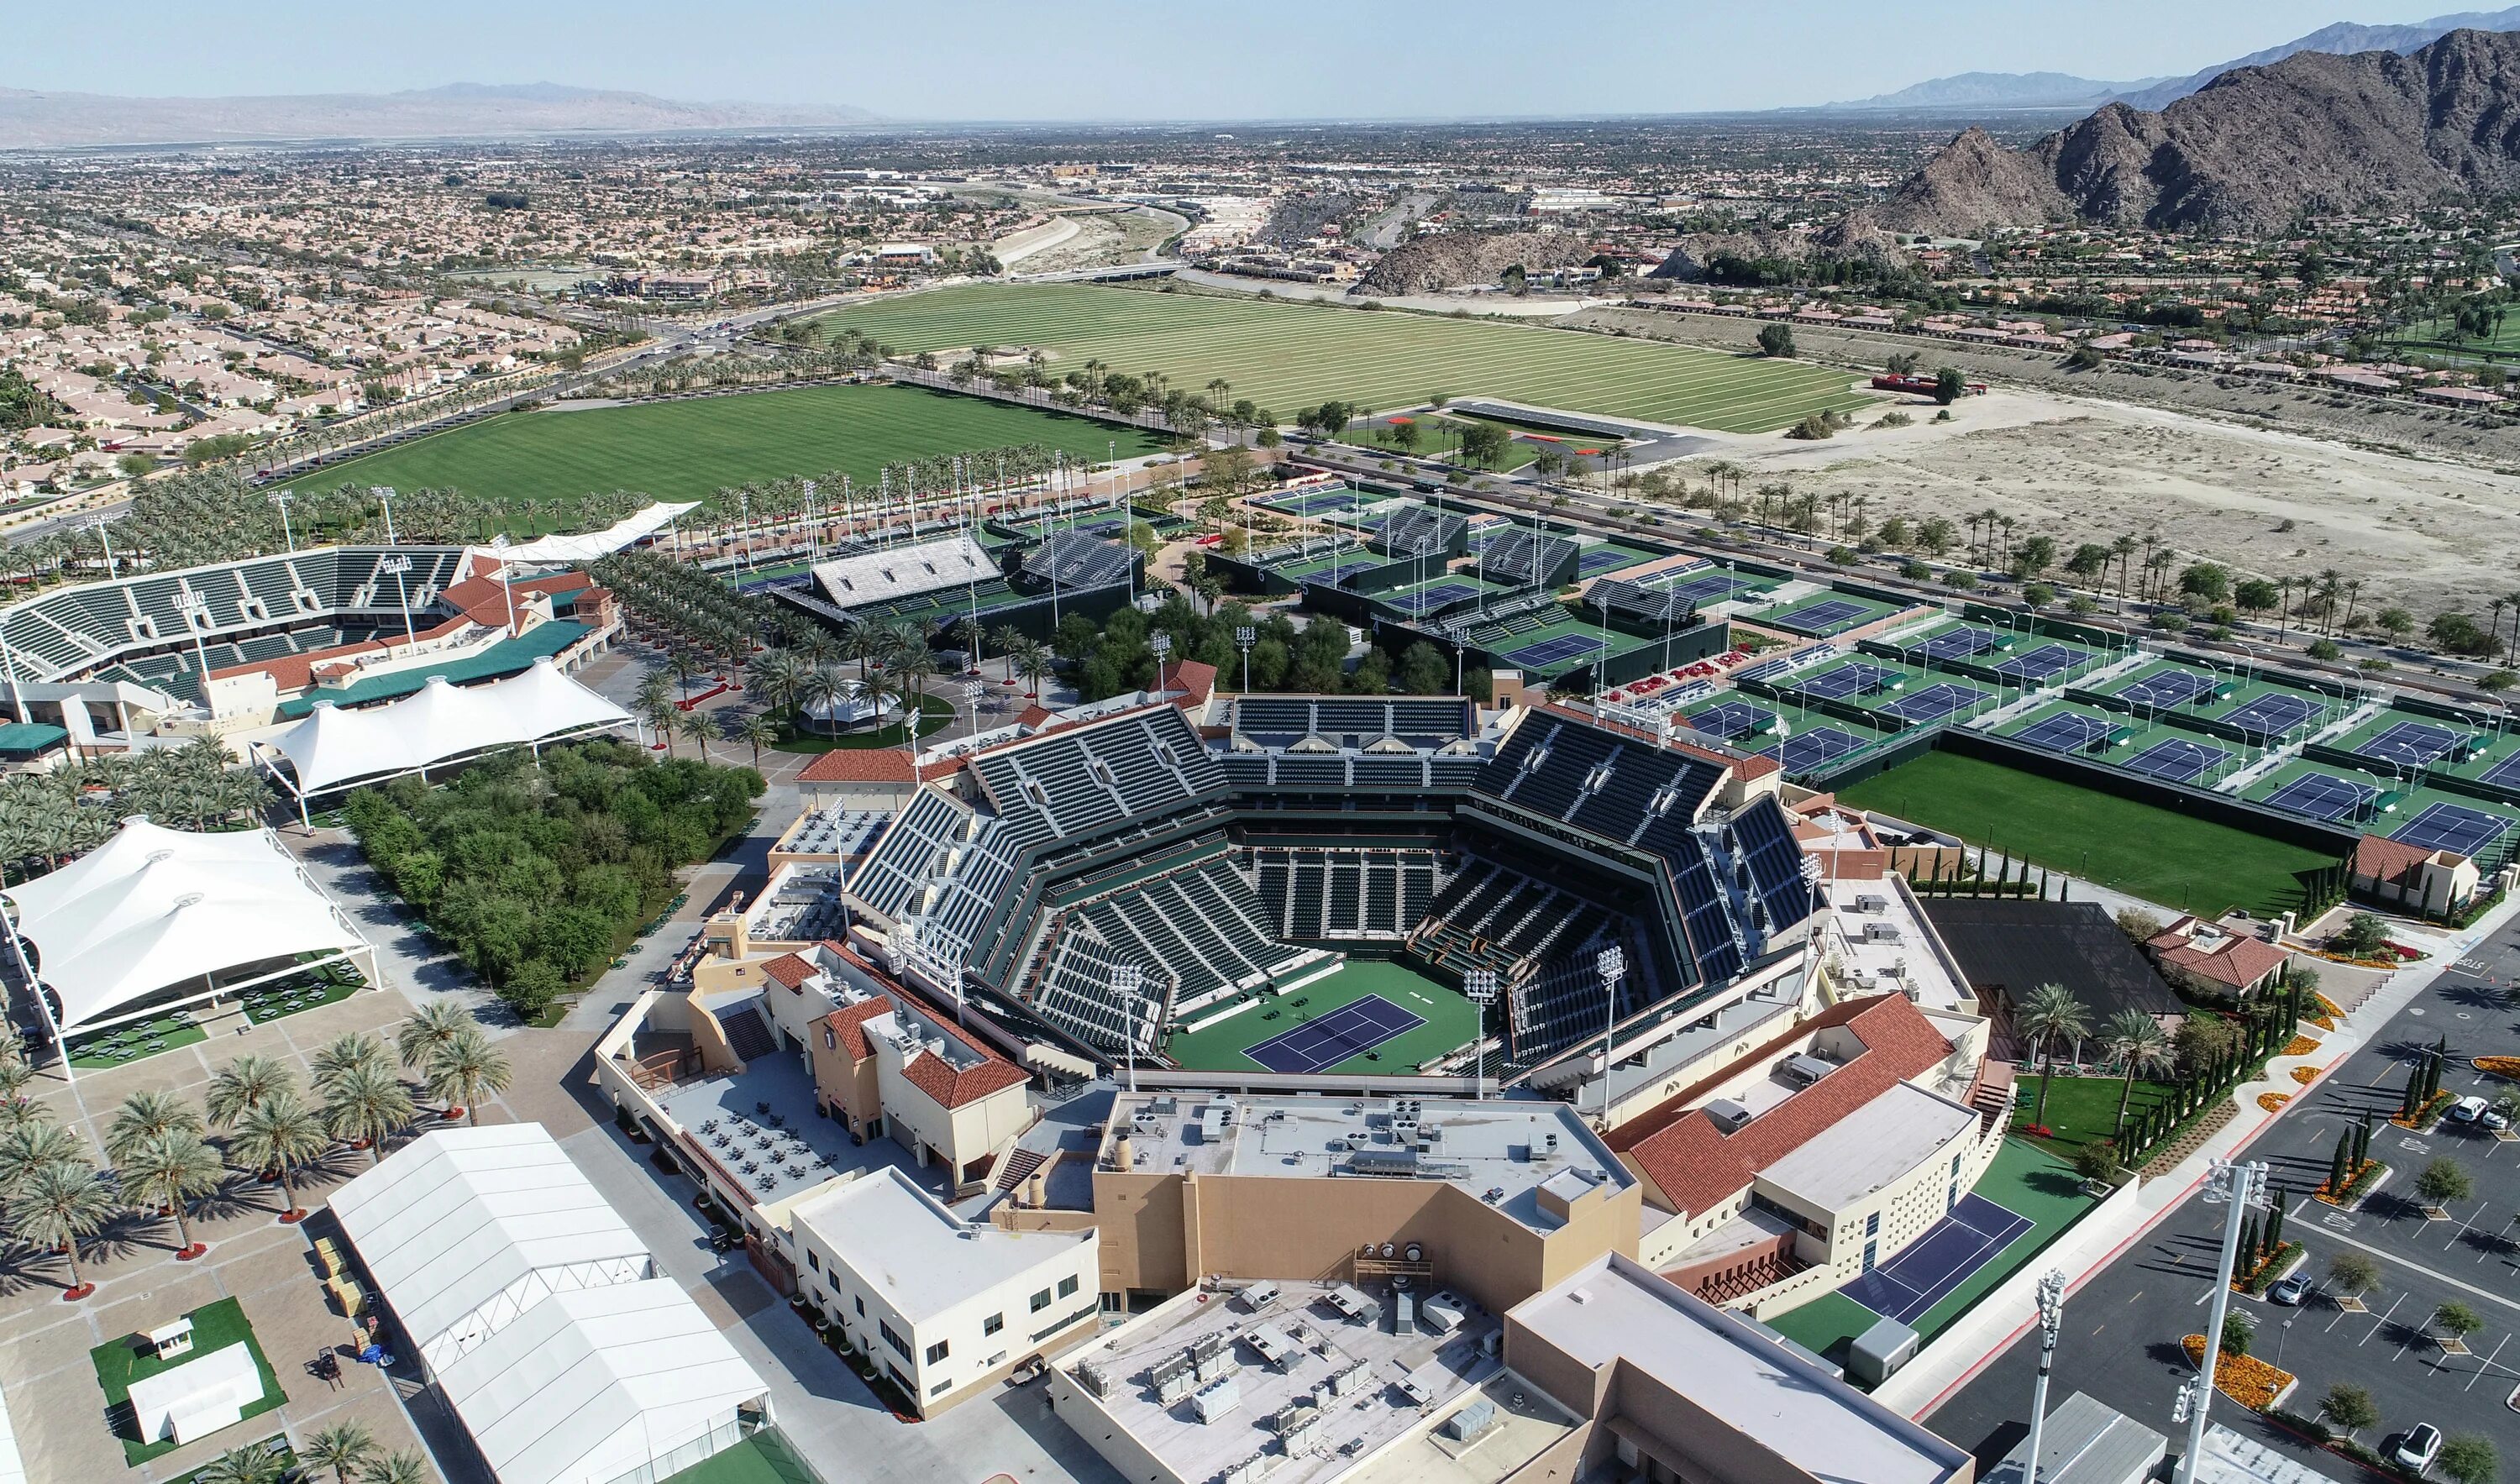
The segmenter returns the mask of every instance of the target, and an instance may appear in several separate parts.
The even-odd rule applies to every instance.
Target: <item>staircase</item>
[[[1011,1150],[1002,1162],[991,1187],[994,1192],[1003,1193],[1020,1189],[1024,1182],[1047,1162],[1047,1156],[1039,1151],[1018,1147]]]
[[[749,1063],[775,1055],[778,1049],[777,1041],[750,1001],[720,1018],[731,1051],[740,1060]]]
[[[2013,1063],[1990,1059],[1982,1064],[1969,1094],[1968,1103],[1981,1116],[1981,1138],[1993,1134],[2005,1125],[2012,1107],[2015,1069]]]

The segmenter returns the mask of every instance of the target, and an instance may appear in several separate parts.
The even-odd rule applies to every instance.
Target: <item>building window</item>
[[[950,1351],[950,1340],[941,1340],[926,1347],[924,1354],[925,1359],[924,1363],[931,1366],[937,1364],[946,1359]]]
[[[1080,1286],[1080,1279],[1076,1276],[1068,1276],[1059,1282],[1057,1292],[1058,1297],[1063,1298],[1076,1294]]]
[[[1048,1308],[1054,1300],[1052,1290],[1046,1289],[1035,1293],[1030,1300],[1030,1312],[1038,1313]]]
[[[879,1321],[878,1326],[880,1335],[884,1342],[905,1360],[910,1359],[913,1353],[909,1342],[892,1329],[887,1322]]]
[[[993,1335],[1003,1330],[1004,1327],[1004,1317],[1002,1313],[989,1316],[983,1322],[983,1335]]]
[[[1865,1235],[1868,1237],[1877,1236],[1880,1226],[1880,1213],[1876,1210],[1868,1216],[1865,1229]]]
[[[931,1399],[942,1395],[952,1387],[950,1379],[940,1380],[930,1387],[927,1394]]]
[[[820,1269],[818,1254],[809,1248],[806,1253],[809,1269],[819,1273]]]
[[[829,1027],[825,1027],[823,1031],[824,1044],[827,1050],[836,1050],[836,1045],[835,1033]]]
[[[1954,1180],[1958,1180],[1961,1172],[1963,1156],[1959,1154],[1955,1154],[1952,1159],[1951,1170],[1951,1175]]]
[[[1862,1267],[1865,1272],[1869,1272],[1874,1268],[1877,1255],[1877,1241],[1868,1241],[1863,1249]]]
[[[854,1300],[856,1313],[860,1317],[864,1317],[866,1313],[866,1308],[862,1295]]]

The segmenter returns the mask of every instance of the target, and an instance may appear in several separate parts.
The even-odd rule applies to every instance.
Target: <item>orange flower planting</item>
[[[2318,1049],[2320,1043],[2316,1037],[2296,1036],[2283,1049],[2279,1055],[2287,1057],[2300,1057],[2310,1055]]]
[[[2296,1376],[2253,1356],[2236,1356],[2226,1353],[2218,1358],[2215,1380],[2217,1391],[2253,1411],[2262,1411],[2277,1402],[2295,1384]],[[2204,1336],[2191,1334],[2183,1337],[2182,1348],[2191,1365],[2202,1365]]]
[[[2272,1092],[2259,1095],[2257,1102],[2262,1108],[2271,1112],[2278,1110],[2290,1101],[2290,1095]]]
[[[2520,1080],[2520,1057],[2491,1056],[2481,1056],[2472,1059],[2478,1070],[2497,1076]]]
[[[2319,1068],[2308,1066],[2300,1066],[2292,1069],[2290,1075],[2297,1084],[2307,1086],[2319,1075]]]

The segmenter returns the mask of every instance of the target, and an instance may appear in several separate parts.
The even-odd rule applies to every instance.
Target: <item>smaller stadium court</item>
[[[1408,1075],[1424,1062],[1470,1044],[1477,1030],[1478,1012],[1459,992],[1398,962],[1351,960],[1328,976],[1280,996],[1259,998],[1242,1012],[1172,1035],[1165,1050],[1175,1062],[1190,1070]]]

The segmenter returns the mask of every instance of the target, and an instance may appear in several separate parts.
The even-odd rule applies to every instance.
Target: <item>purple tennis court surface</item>
[[[1272,1072],[1305,1074],[1320,1072],[1383,1044],[1424,1023],[1423,1018],[1379,996],[1368,996],[1306,1021],[1267,1041],[1246,1048],[1245,1055]]]
[[[1881,1316],[1912,1326],[2001,1251],[2031,1230],[2034,1222],[1973,1192],[1962,1196],[1944,1218],[1888,1262],[1862,1273],[1839,1291]]]

